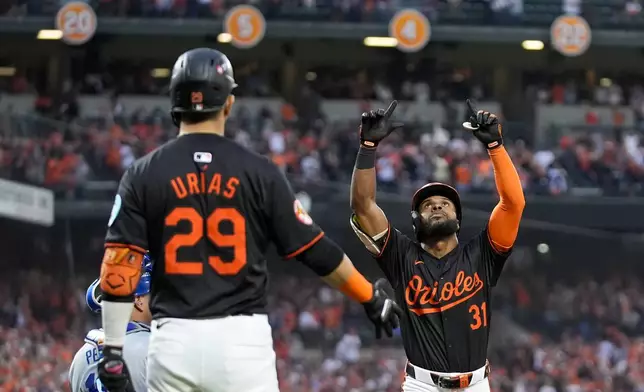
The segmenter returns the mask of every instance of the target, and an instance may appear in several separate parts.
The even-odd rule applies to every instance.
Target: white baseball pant
[[[253,315],[251,316],[232,316],[223,318],[198,320],[188,319],[164,318],[153,321],[148,354],[148,392],[155,392],[279,392],[276,367],[276,360],[270,326],[266,315]]]
[[[447,389],[438,387],[431,376],[433,374],[438,376],[457,377],[464,373],[444,373],[431,371],[412,365],[414,369],[415,379],[407,374],[402,387],[402,392],[490,392],[489,378],[485,377],[486,370],[486,366],[472,372],[472,378],[468,387],[460,389]]]

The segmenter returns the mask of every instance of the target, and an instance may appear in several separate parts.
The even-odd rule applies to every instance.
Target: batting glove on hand
[[[369,319],[376,326],[376,339],[381,339],[383,329],[388,337],[392,337],[394,329],[398,328],[399,324],[399,318],[403,316],[403,310],[389,297],[384,289],[386,283],[386,279],[380,279],[373,285],[373,297],[369,302],[363,303],[366,312]]]
[[[105,346],[103,349],[103,357],[98,366],[98,373],[100,381],[109,392],[124,392],[130,390],[131,383],[128,369],[122,355],[122,348]]]
[[[368,111],[362,114],[360,129],[359,128],[361,145],[370,148],[374,148],[385,138],[394,131],[402,127],[403,123],[394,123],[390,122],[390,118],[398,104],[394,99],[386,110],[381,109]]]
[[[469,121],[462,123],[465,129],[473,132],[474,136],[484,144],[486,148],[490,150],[503,145],[502,130],[502,125],[500,124],[496,115],[486,111],[479,110],[477,111],[469,99],[466,102],[468,112],[470,113]]]

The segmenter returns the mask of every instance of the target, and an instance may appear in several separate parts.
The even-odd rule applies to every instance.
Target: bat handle
[[[467,121],[465,122],[463,122],[462,126],[466,129],[470,131],[474,131],[479,129],[480,127],[479,125],[473,126],[471,122]]]

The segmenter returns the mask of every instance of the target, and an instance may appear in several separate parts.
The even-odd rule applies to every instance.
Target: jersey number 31
[[[186,234],[174,234],[165,245],[165,269],[167,274],[188,275],[203,275],[203,263],[199,261],[177,261],[177,253],[180,247],[193,247],[206,236],[215,246],[223,248],[232,248],[233,260],[224,262],[219,256],[208,256],[208,265],[220,275],[235,275],[247,264],[246,231],[246,221],[237,209],[229,207],[216,208],[205,220],[206,231],[204,234],[204,218],[192,207],[176,207],[165,219],[165,226],[176,226],[182,221],[188,221],[191,225],[191,231]],[[232,227],[232,234],[223,234],[220,230],[220,223],[228,221]]]

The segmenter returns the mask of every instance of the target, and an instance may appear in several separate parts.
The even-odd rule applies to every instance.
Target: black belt
[[[458,389],[467,388],[470,384],[473,376],[473,372],[459,374],[458,376],[443,376],[436,374],[430,372],[431,377],[436,386],[440,388],[449,389]],[[413,366],[408,362],[406,366],[406,371],[407,375],[415,379],[415,370]],[[490,370],[489,363],[486,363],[485,368],[485,373],[484,378],[488,378]]]

